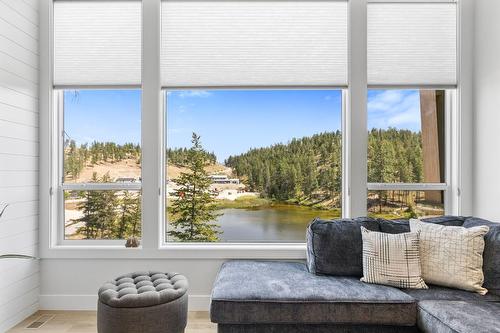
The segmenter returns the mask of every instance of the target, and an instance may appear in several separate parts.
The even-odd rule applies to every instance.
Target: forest
[[[260,193],[262,198],[278,202],[298,203],[328,209],[341,208],[342,136],[340,131],[317,134],[309,137],[295,138],[286,143],[280,143],[268,147],[251,149],[243,154],[229,157],[225,162],[226,166],[232,168],[234,175],[247,185],[247,190]],[[71,197],[78,199],[77,209],[84,215],[72,222],[81,226],[76,232],[86,238],[124,238],[140,235],[140,194],[127,191],[82,191],[78,193],[72,193]],[[421,136],[419,132],[390,128],[386,130],[374,129],[368,132],[368,182],[383,183],[399,182],[416,183],[423,181],[423,162]],[[140,164],[140,145],[93,142],[90,146],[85,144],[77,147],[74,141],[68,141],[65,150],[65,176],[75,179],[84,167],[104,162],[112,163],[124,159],[135,159]],[[200,145],[193,154],[193,148],[167,149],[168,163],[189,169],[193,168],[193,155],[203,161],[203,166],[217,163],[215,154],[206,152]],[[414,203],[407,193],[395,193],[395,191],[381,191],[377,194],[377,200],[369,199],[369,205],[378,205],[380,213],[383,207],[395,203],[410,206]],[[90,182],[112,182],[108,174],[100,175],[94,174]],[[207,173],[198,167],[200,176],[199,184],[209,185]],[[185,196],[189,191],[189,184],[185,184],[180,190]],[[188,172],[181,177],[193,178]],[[214,235],[206,239],[217,239]]]
[[[90,144],[81,144],[79,147],[74,140],[67,140],[65,143],[65,149],[64,168],[65,178],[74,180],[78,178],[85,166],[92,166],[101,163],[115,163],[127,159],[134,159],[139,166],[141,162],[141,150],[140,145],[131,143],[126,143],[122,145],[111,142],[99,142],[95,141]],[[167,148],[166,153],[168,163],[181,167],[186,166],[189,162],[189,148]],[[202,153],[206,159],[211,165],[217,162],[216,154],[203,151]]]
[[[141,196],[139,191],[125,191],[109,190],[95,191],[74,191],[73,196],[82,199],[76,204],[76,208],[82,212],[82,217],[71,221],[80,225],[77,230],[77,234],[81,235],[84,239],[126,239],[132,237],[140,237],[141,233]],[[92,178],[92,182],[109,182],[110,180],[107,174],[99,178],[95,172]]]
[[[225,161],[226,165],[232,168],[236,176],[243,180],[249,187],[251,191],[259,192],[265,197],[276,200],[283,201],[297,200],[328,201],[328,207],[339,207],[340,203],[342,160],[342,153],[341,131],[316,134],[310,137],[295,138],[285,144],[281,143],[269,147],[252,149],[241,155],[231,156]],[[372,129],[368,134],[368,182],[408,182],[421,182],[423,178],[423,162],[420,132],[390,128],[386,130]]]
[[[122,145],[111,142],[101,142],[93,141],[90,145],[86,143],[78,146],[74,140],[66,140],[65,145],[64,167],[65,179],[69,178],[73,180],[77,179],[86,165],[94,165],[103,162],[115,163],[125,159],[135,159],[137,164],[141,164],[141,149],[139,144],[126,143]]]

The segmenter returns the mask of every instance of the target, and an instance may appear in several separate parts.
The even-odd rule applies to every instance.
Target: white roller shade
[[[141,83],[141,1],[120,0],[98,1],[86,0],[79,1],[59,0],[54,2],[54,85],[136,85]]]
[[[347,35],[348,7],[346,1],[310,0],[283,1],[279,0],[239,1],[213,0],[163,0],[162,5],[161,71],[163,86],[251,86],[326,85],[345,86],[347,82]]]
[[[375,3],[368,3],[368,84],[373,85],[455,85],[457,81],[456,74],[457,32],[457,12],[456,3],[451,2],[433,3]]]

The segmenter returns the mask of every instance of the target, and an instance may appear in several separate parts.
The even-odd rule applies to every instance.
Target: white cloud
[[[368,102],[369,128],[381,128],[394,127],[402,129],[410,129],[416,131],[420,130],[420,103],[418,91],[391,90],[387,90],[380,93],[370,96]]]
[[[213,94],[208,91],[204,90],[187,90],[185,91],[180,91],[178,95],[181,98],[204,98],[209,97]]]

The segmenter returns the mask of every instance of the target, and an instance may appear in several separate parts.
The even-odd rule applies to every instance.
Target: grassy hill
[[[138,164],[136,159],[129,158],[114,162],[98,162],[94,164],[86,163],[75,180],[71,175],[66,175],[66,182],[90,182],[95,171],[99,177],[109,172],[110,179],[114,180],[118,178],[134,178],[138,180],[141,176],[141,171],[140,164]],[[217,163],[209,165],[205,168],[208,173],[222,173],[230,176],[232,172],[231,168],[229,168],[223,165]],[[166,170],[167,179],[174,179],[178,177],[180,173],[187,170],[186,168],[177,165],[169,164]]]

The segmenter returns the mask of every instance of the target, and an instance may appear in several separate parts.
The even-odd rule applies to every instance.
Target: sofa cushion
[[[448,333],[464,333],[468,332],[481,333],[500,333],[499,319],[500,311],[500,303],[486,302],[447,301],[421,301],[418,305],[418,316],[417,320],[418,326],[423,332]]]
[[[399,219],[391,220],[379,219],[380,231],[383,232],[392,234],[410,232],[409,220],[405,219]],[[431,223],[448,226],[462,226],[466,218],[459,216],[438,216],[440,217],[425,218],[421,220],[424,222]]]
[[[485,244],[483,255],[483,262],[484,282],[483,286],[491,293],[498,295],[500,295],[500,223],[497,223],[478,218],[467,218],[463,226],[467,228],[485,225],[489,227],[488,233],[484,236]]]
[[[491,293],[487,293],[486,295],[481,295],[477,293],[461,290],[432,285],[428,285],[429,289],[403,289],[401,290],[413,297],[418,301],[425,300],[438,300],[461,301],[480,302],[485,301],[496,302],[500,302],[500,296],[495,295]]]
[[[379,231],[378,220],[370,218],[357,218],[355,219],[323,220],[319,219],[313,220],[307,229],[307,259],[308,267],[311,273],[322,275],[351,276],[362,277],[362,239],[360,227],[362,226],[369,230],[375,231]]]
[[[298,262],[248,261],[230,261],[223,264],[216,279],[212,292],[211,307],[211,321],[223,324],[343,324],[366,325],[388,325],[411,326],[415,324],[416,312],[416,302],[412,297],[393,287],[363,283],[354,277],[330,276],[319,276],[309,273],[305,264]]]

